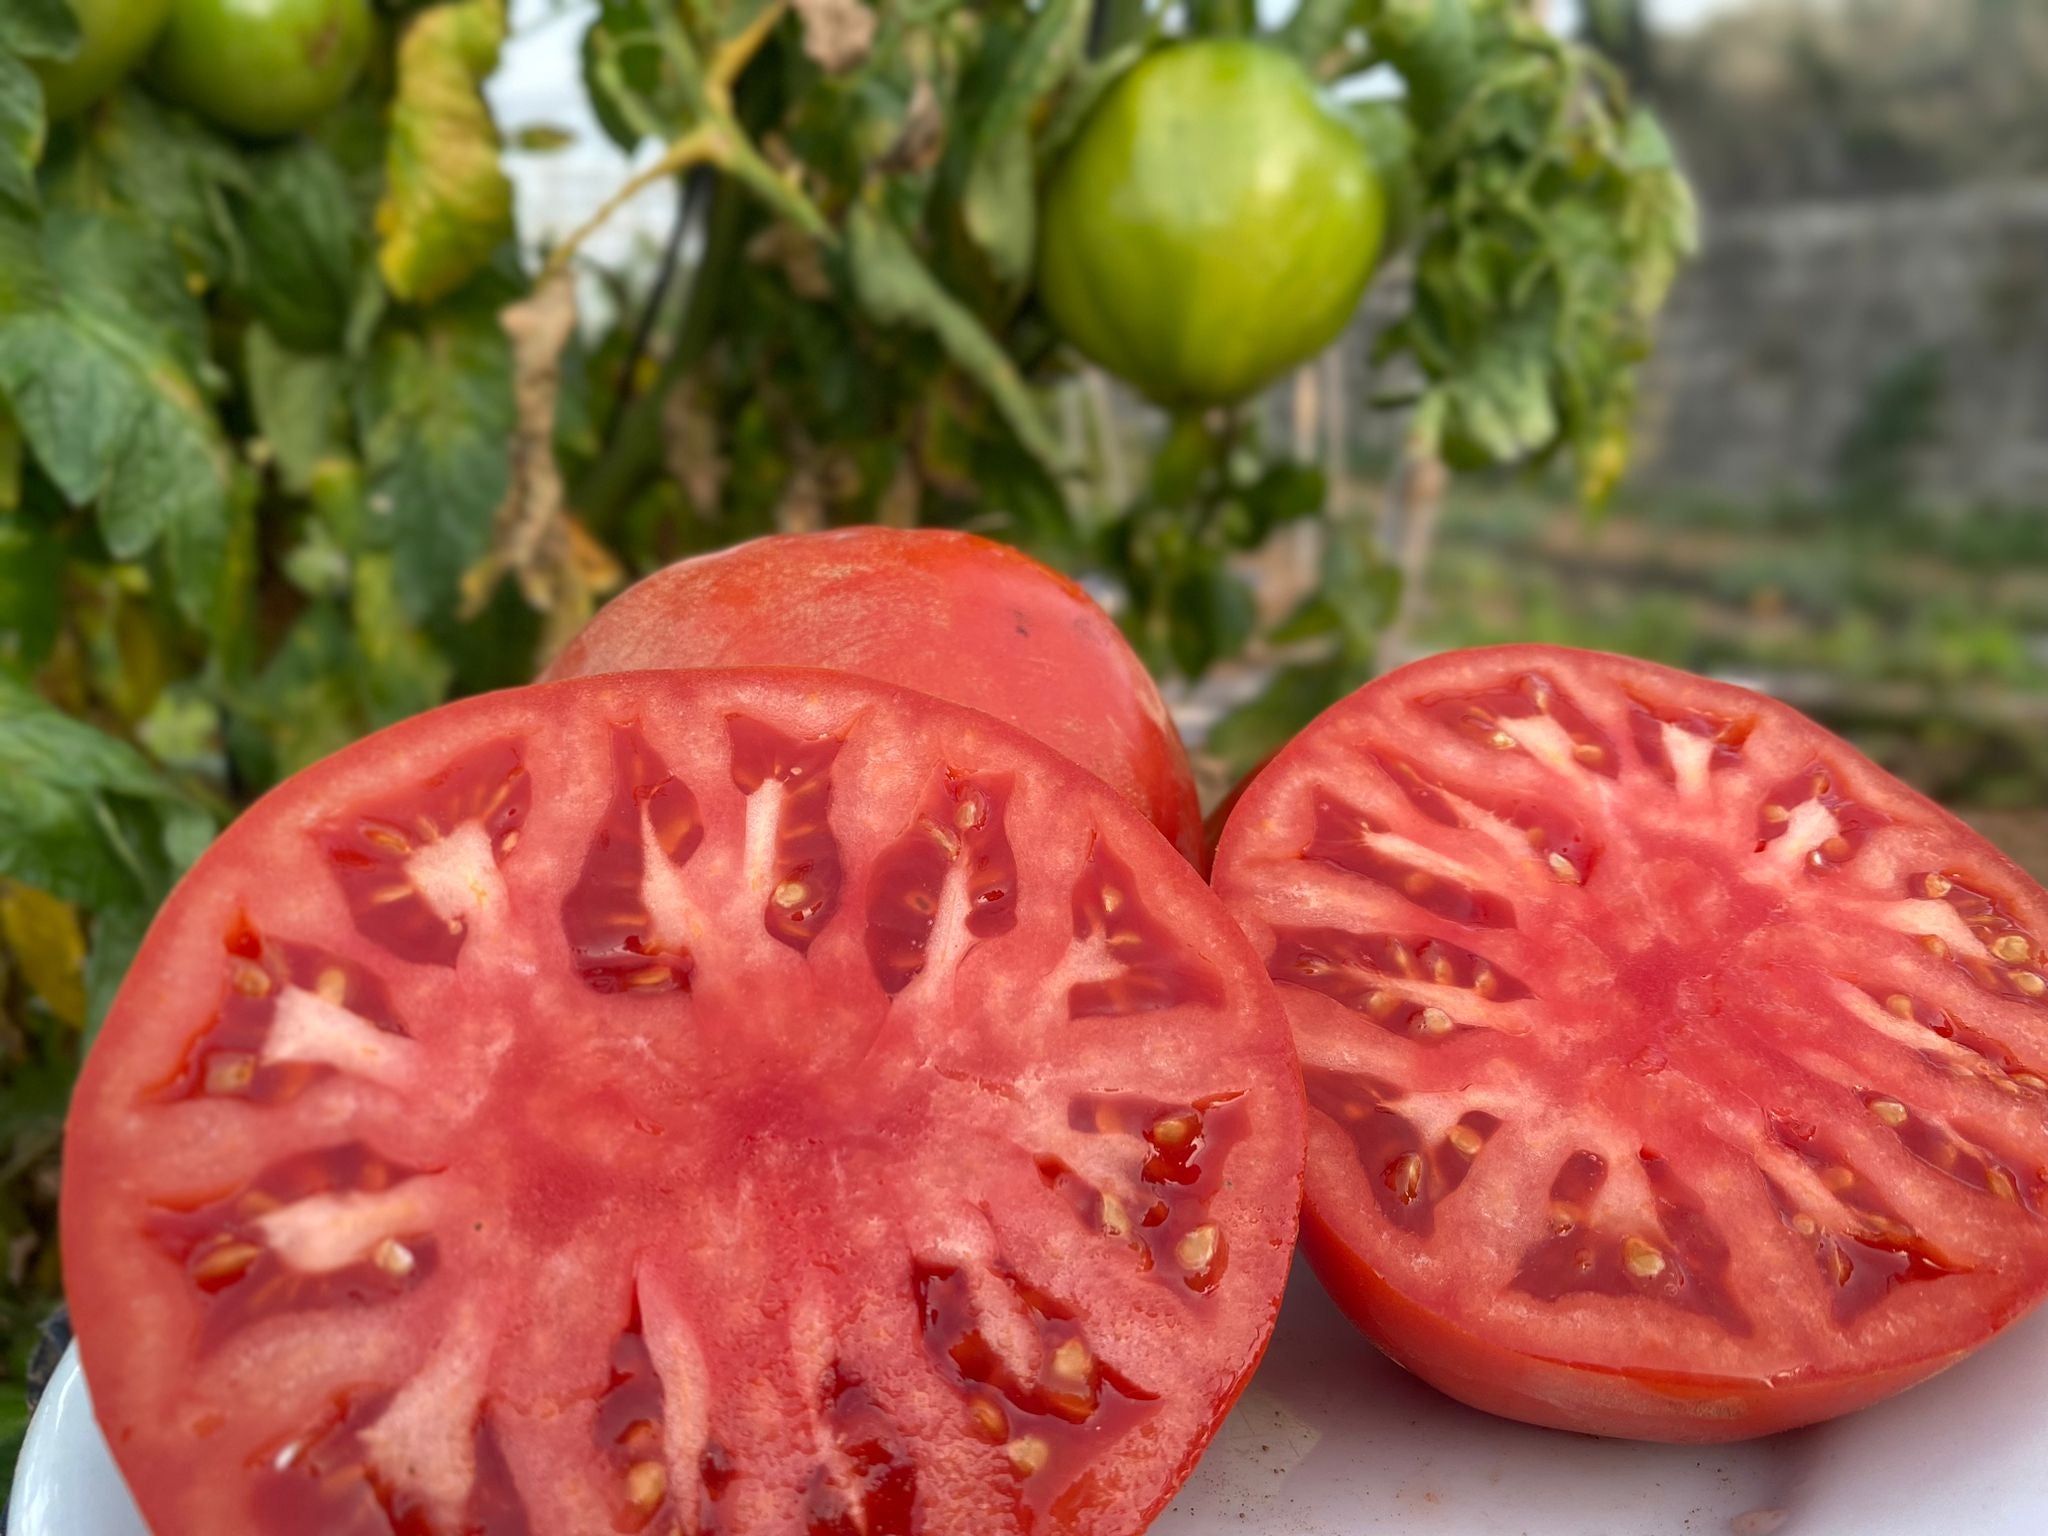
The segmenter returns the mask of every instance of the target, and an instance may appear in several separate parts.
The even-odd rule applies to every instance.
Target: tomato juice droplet
[[[1371,1336],[1423,1378],[1489,1410],[1565,1428],[1656,1439],[1713,1440],[1767,1433],[1858,1408],[1973,1348],[2048,1292],[2048,948],[2048,895],[1963,826],[1780,702],[1619,656],[1519,646],[1441,654],[1386,675],[1329,710],[1267,765],[1238,801],[1219,839],[1214,884],[1263,955],[1294,1030],[1313,1114],[1303,1245],[1327,1288]]]
[[[1194,869],[1106,786],[987,716],[839,675],[786,671],[619,674],[466,700],[367,740],[279,787],[203,855],[151,931],[81,1078],[67,1136],[64,1253],[96,1411],[157,1536],[462,1533],[852,1531],[857,1536],[1134,1536],[1172,1495],[1262,1351],[1284,1283],[1299,1200],[1304,1118],[1292,1045],[1258,957]]]

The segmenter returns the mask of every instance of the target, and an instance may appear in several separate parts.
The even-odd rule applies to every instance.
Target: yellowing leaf
[[[0,880],[0,934],[29,987],[61,1021],[79,1028],[85,1022],[86,998],[84,981],[85,939],[75,910],[70,904],[28,886]]]
[[[505,33],[504,0],[458,0],[421,12],[409,25],[398,50],[398,81],[386,154],[386,191],[377,211],[378,266],[390,291],[406,302],[426,304],[453,292],[474,276],[511,232],[512,187],[501,166],[499,137],[480,86],[494,68]]]

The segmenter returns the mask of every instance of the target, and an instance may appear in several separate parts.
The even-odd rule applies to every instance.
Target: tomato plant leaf
[[[1056,467],[1063,458],[1058,439],[1017,366],[971,311],[937,282],[902,232],[883,216],[861,204],[848,216],[848,252],[856,293],[863,308],[879,323],[913,325],[934,335],[950,358],[985,390],[1018,439],[1047,467]]]
[[[1030,273],[1037,239],[1033,148],[1029,131],[1031,115],[1073,70],[1085,51],[1089,6],[1080,0],[1050,0],[1037,11],[979,122],[963,195],[962,212],[967,230],[988,257],[998,279],[1007,284],[1021,283]]]
[[[171,874],[162,841],[162,810],[182,799],[180,792],[131,746],[63,713],[5,674],[0,674],[0,768],[9,790],[0,800],[0,873],[86,908],[154,903],[167,890]]]
[[[188,115],[167,110],[139,91],[117,91],[82,121],[81,130],[60,140],[45,177],[51,202],[83,209],[136,216],[171,241],[191,277],[208,287],[224,282],[243,265],[241,247],[229,199],[249,186],[249,171],[232,144]]]
[[[147,931],[155,906],[113,905],[98,911],[92,924],[84,971],[87,1010],[84,1040],[88,1046],[97,1035]]]
[[[512,186],[501,165],[499,138],[480,84],[494,69],[505,32],[504,0],[457,0],[422,11],[409,23],[399,46],[397,91],[386,154],[387,190],[377,210],[378,267],[393,294],[407,302],[424,305],[452,293],[478,273],[511,234]]]
[[[603,0],[583,36],[581,47],[582,73],[592,108],[602,130],[620,147],[631,151],[645,137],[633,114],[642,112],[665,121],[680,121],[682,108],[666,78],[663,54],[655,47],[645,0]]]
[[[356,409],[371,485],[374,538],[398,557],[398,591],[407,612],[417,619],[452,610],[460,575],[485,554],[495,511],[506,494],[510,472],[506,449],[515,425],[510,344],[491,313],[477,305],[438,309],[416,330],[389,330],[378,340],[358,391]]]
[[[45,127],[42,89],[36,74],[14,54],[0,49],[0,199],[32,208],[39,200],[33,169],[42,152]]]
[[[345,362],[331,355],[298,352],[283,344],[263,324],[250,325],[244,340],[244,363],[255,421],[272,453],[283,485],[295,495],[310,492],[315,471],[322,461],[346,450],[342,432],[346,424],[341,411],[347,372]]]
[[[238,291],[282,343],[302,351],[326,351],[341,342],[357,289],[362,251],[361,224],[346,174],[329,150],[302,139],[253,160],[250,191],[241,209],[241,225],[248,255]]]
[[[62,626],[64,547],[46,531],[23,520],[0,518],[0,667],[26,677],[44,661]]]
[[[233,464],[219,424],[196,381],[204,346],[203,317],[181,278],[180,264],[166,242],[130,219],[58,211],[42,226],[42,259],[34,269],[0,278],[0,387],[41,466],[74,504],[94,503],[109,550],[118,558],[135,558],[169,533],[187,550],[209,547],[226,533]],[[173,581],[179,607],[196,620],[209,612],[213,573],[189,564]],[[21,255],[21,246],[0,241],[0,263]]]
[[[0,48],[28,58],[69,59],[75,55],[80,45],[82,34],[69,0],[9,0],[9,4],[0,14]]]

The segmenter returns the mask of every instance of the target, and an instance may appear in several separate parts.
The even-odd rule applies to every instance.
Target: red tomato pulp
[[[647,668],[794,665],[828,667],[908,687],[995,714],[1107,781],[1193,861],[1203,856],[1201,818],[1185,751],[1150,676],[1108,616],[1072,581],[1006,546],[959,531],[864,528],[770,537],[673,565],[646,578],[605,606],[548,670],[550,679]]]
[[[1272,1327],[1294,1234],[1305,1114],[1286,1026],[1256,958],[1194,871],[1099,781],[989,717],[842,675],[783,670],[620,675],[537,687],[458,703],[384,731],[294,778],[245,814],[196,865],[155,922],[88,1061],[70,1115],[62,1208],[67,1284],[101,1424],[156,1536],[569,1536],[618,1531],[845,1536],[1137,1532],[1170,1497],[1252,1368]]]
[[[1267,961],[1297,1035],[1312,1111],[1303,1247],[1354,1320],[1398,1361],[1456,1397],[1513,1418],[1591,1432],[1697,1442],[1759,1435],[1860,1407],[1951,1364],[2041,1299],[2048,1270],[2048,896],[1979,837],[1794,710],[1744,690],[1623,658],[1531,646],[1446,654],[1381,678],[1322,715],[1245,792],[1221,838],[1214,884]]]

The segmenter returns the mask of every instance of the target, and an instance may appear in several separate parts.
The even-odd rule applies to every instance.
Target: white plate
[[[1708,1448],[1651,1446],[1568,1435],[1499,1421],[1450,1402],[1389,1364],[1353,1331],[1304,1269],[1295,1278],[1271,1353],[1179,1499],[1153,1527],[1154,1536],[1364,1536],[1375,1531],[1418,1536],[2011,1536],[2048,1533],[2048,1311],[2019,1324],[1985,1351],[1935,1381],[1858,1416],[1762,1441]],[[75,1349],[67,1354],[31,1428],[17,1478],[7,1536],[147,1536],[94,1424]]]

